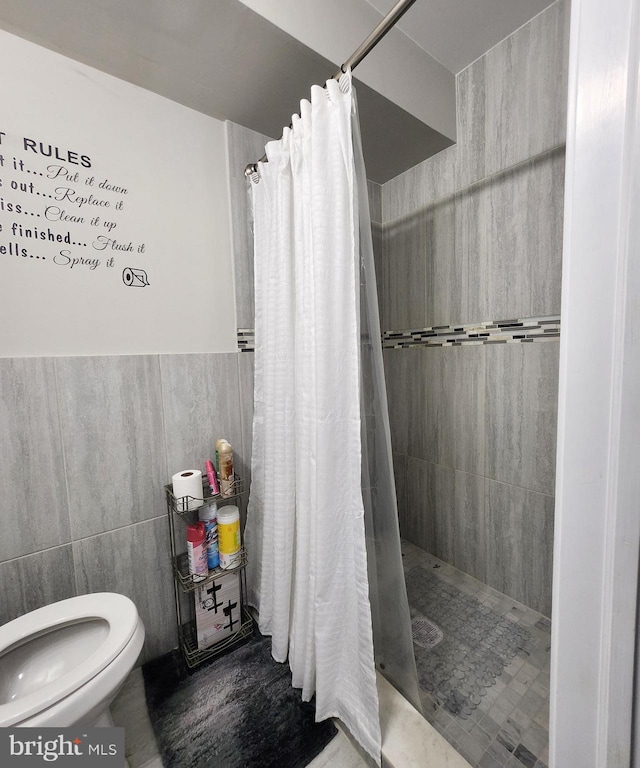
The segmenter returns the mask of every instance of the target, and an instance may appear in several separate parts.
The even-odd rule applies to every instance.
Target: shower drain
[[[429,620],[423,617],[412,619],[412,634],[413,642],[426,649],[431,649],[438,645],[443,640],[443,632],[438,626]]]

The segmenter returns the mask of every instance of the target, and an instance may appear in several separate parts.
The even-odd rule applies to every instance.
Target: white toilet
[[[95,593],[72,598],[48,605],[24,615],[0,627],[0,727],[62,727],[79,724],[91,727],[112,725],[108,707],[134,665],[143,646],[145,631],[135,605],[128,597],[112,593]]]

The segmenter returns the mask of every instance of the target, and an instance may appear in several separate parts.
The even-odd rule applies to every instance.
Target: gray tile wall
[[[384,184],[382,191],[385,265],[382,274],[384,302],[384,329],[397,330],[413,327],[559,313],[564,175],[565,112],[569,14],[567,0],[559,0],[457,76],[458,114],[458,143]]]
[[[0,476],[4,509],[2,535],[0,539],[0,561],[70,542],[70,525],[61,434],[59,425],[54,361],[49,359],[23,358],[19,359],[0,359]]]
[[[567,0],[559,0],[457,76],[458,143],[383,185],[381,195],[383,263],[378,275],[383,330],[392,330],[560,314],[560,301],[569,6]],[[397,481],[401,530],[407,539],[548,616],[551,609],[552,535],[559,346],[552,341],[532,344],[384,350],[393,447]]]
[[[510,167],[564,142],[566,123],[567,64],[569,29],[569,2],[561,0],[552,5],[487,53],[485,57],[485,151],[486,173],[490,174]]]
[[[0,555],[0,624],[56,600],[90,592],[117,591],[130,597],[136,603],[147,632],[142,661],[161,654],[177,645],[167,519],[163,488],[174,472],[187,467],[198,468],[213,455],[215,438],[225,435],[235,449],[236,471],[249,480],[253,399],[253,358],[247,354],[170,355],[0,359],[0,480],[2,484]],[[253,327],[253,287],[250,219],[244,166],[263,155],[265,138],[229,123],[227,136],[230,173],[238,326]]]
[[[558,368],[559,344],[551,341],[539,343],[437,348],[386,349],[384,354],[401,533],[409,541],[544,614],[550,616]]]
[[[484,473],[485,346],[474,346],[396,349],[384,349],[384,356],[393,450],[428,462],[479,474]]]
[[[167,465],[163,427],[159,360],[157,356],[106,356],[92,357],[57,358],[55,364],[62,448],[65,462],[67,491],[72,541],[152,518],[162,513],[164,501],[162,486],[158,481],[166,472]]]
[[[201,464],[214,453],[214,442],[217,436],[227,435],[236,452],[238,471],[242,473],[250,450],[250,432],[243,426],[250,396],[245,362],[239,354],[183,355],[0,359],[0,438],[3,497],[2,510],[3,535],[0,539],[0,624],[48,603],[87,592],[116,591],[129,596],[137,605],[147,631],[143,661],[175,647],[176,638],[166,512],[163,487],[177,470]]]

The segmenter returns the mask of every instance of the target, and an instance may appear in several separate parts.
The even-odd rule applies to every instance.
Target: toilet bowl
[[[95,593],[68,599],[48,605],[24,615],[0,627],[0,727],[64,727],[73,725],[98,726],[111,724],[108,708],[139,656],[144,640],[144,627],[133,602],[125,596],[112,593]]]

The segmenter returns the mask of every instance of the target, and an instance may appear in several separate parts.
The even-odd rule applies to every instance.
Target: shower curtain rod
[[[399,0],[396,4],[361,44],[341,66],[339,71],[334,75],[332,79],[339,79],[342,74],[349,68],[354,69],[371,51],[410,8],[417,0]],[[246,166],[245,171],[245,176],[249,177],[257,172],[257,163],[251,163]],[[266,154],[257,162],[268,162]]]

